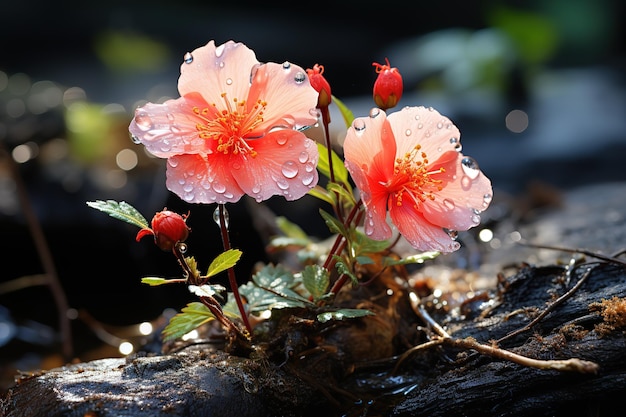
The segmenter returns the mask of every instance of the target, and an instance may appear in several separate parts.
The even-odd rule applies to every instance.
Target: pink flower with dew
[[[436,251],[447,253],[457,250],[461,245],[455,241],[456,231],[467,230],[480,224],[480,213],[489,206],[492,196],[491,182],[480,170],[475,160],[461,153],[460,132],[452,122],[432,108],[418,107],[406,107],[388,116],[383,110],[376,108],[371,111],[370,116],[355,119],[348,130],[344,145],[345,164],[361,194],[366,213],[364,228],[366,235],[379,241],[392,237],[392,230],[387,221],[387,213],[399,232],[414,248],[424,251]]]
[[[216,47],[213,40],[206,45],[185,55],[178,84],[180,98],[169,100],[162,104],[148,103],[137,109],[129,128],[133,141],[143,144],[150,153],[161,158],[167,158],[166,187],[189,203],[218,203],[237,202],[245,193],[260,202],[276,195],[281,195],[290,201],[301,197],[318,183],[317,169],[318,153],[316,144],[297,129],[317,123],[317,92],[311,85],[304,69],[291,63],[259,63],[253,51],[243,44],[230,41]]]

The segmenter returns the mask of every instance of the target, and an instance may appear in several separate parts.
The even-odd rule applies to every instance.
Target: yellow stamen
[[[246,109],[246,101],[240,101],[236,98],[229,100],[226,93],[221,94],[226,108],[220,111],[215,103],[211,104],[216,111],[215,116],[209,116],[209,108],[201,109],[197,107],[193,107],[193,112],[205,122],[195,125],[200,138],[217,140],[217,151],[227,154],[249,153],[250,156],[255,157],[257,153],[246,140],[246,136],[250,134],[263,120],[264,110],[267,104],[264,100],[258,100],[251,109]]]
[[[404,202],[404,195],[408,196],[416,208],[422,203],[428,200],[435,201],[435,196],[434,192],[443,190],[443,180],[433,178],[432,175],[445,172],[445,169],[442,167],[433,171],[428,171],[428,165],[429,161],[425,152],[421,151],[421,147],[418,143],[411,151],[406,153],[402,158],[397,158],[395,162],[394,171],[394,178],[387,186],[390,192],[390,201],[392,198],[397,206],[401,206]]]

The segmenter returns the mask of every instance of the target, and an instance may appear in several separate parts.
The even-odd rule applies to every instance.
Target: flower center
[[[412,202],[416,208],[422,203],[428,200],[434,201],[435,197],[434,192],[443,190],[443,181],[432,177],[435,174],[439,174],[445,172],[445,168],[441,167],[432,171],[427,170],[429,161],[425,152],[421,151],[421,145],[417,144],[411,151],[406,153],[402,158],[397,158],[395,162],[394,171],[394,178],[388,186],[390,193],[390,199],[394,199],[397,206],[401,206],[404,202],[405,196]]]
[[[195,126],[199,133],[199,137],[205,139],[211,139],[217,141],[217,151],[227,154],[249,153],[253,158],[257,153],[245,139],[263,121],[264,110],[267,104],[264,100],[258,100],[252,108],[247,108],[246,101],[240,101],[236,98],[229,100],[225,92],[221,94],[226,108],[222,110],[218,109],[217,104],[212,104],[214,111],[211,113],[208,108],[201,109],[197,107],[193,107],[193,112],[204,120],[204,123],[199,123]]]

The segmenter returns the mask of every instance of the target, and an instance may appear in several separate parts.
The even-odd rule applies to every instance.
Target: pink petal
[[[399,206],[393,204],[390,208],[390,217],[400,233],[414,248],[423,251],[438,251],[442,253],[449,253],[458,249],[461,245],[452,239],[440,226],[432,224],[425,219],[419,211],[413,209],[411,205],[404,204]]]
[[[148,103],[135,111],[135,118],[130,122],[129,130],[134,140],[142,143],[150,153],[158,157],[165,158],[176,154],[189,153],[210,153],[213,142],[199,138],[196,125],[203,122],[192,110],[194,106],[205,108],[206,104],[197,93],[159,104]]]
[[[396,152],[396,146],[391,127],[383,110],[374,109],[370,117],[356,118],[348,130],[343,146],[344,158],[354,166],[358,167],[364,171],[369,181],[386,183],[393,175],[393,171]]]
[[[451,230],[467,230],[478,225],[480,221],[479,214],[487,208],[491,199],[492,189],[490,180],[479,170],[471,170],[462,167],[462,163],[467,157],[457,152],[452,151],[447,153],[455,157],[443,164],[446,172],[432,177],[445,179],[443,190],[437,191],[434,202],[429,200],[424,203],[422,209],[425,217],[432,223]],[[477,163],[472,159],[468,160],[477,168]]]
[[[217,153],[210,155],[187,154],[174,156],[168,159],[166,175],[167,176],[166,185],[168,189],[176,194],[183,200],[189,203],[230,203],[238,201],[244,193],[233,177],[228,162],[230,157]]]
[[[460,150],[460,133],[458,129],[449,119],[433,109],[421,106],[417,107],[406,107],[399,111],[390,114],[388,118],[393,130],[396,139],[397,151],[397,157],[402,157],[406,153],[411,151],[418,143],[421,147],[420,151],[425,153],[429,161],[432,162],[436,160],[444,153],[451,150]]]
[[[390,238],[392,234],[392,230],[387,222],[387,200],[388,194],[384,188],[380,186],[376,187],[377,184],[369,182],[364,171],[359,167],[347,159],[345,164],[359,192],[365,208],[364,230],[366,235],[371,238],[377,240],[384,240]],[[370,188],[370,184],[374,187],[374,191]]]
[[[234,99],[243,100],[247,98],[250,87],[250,80],[252,68],[259,64],[254,52],[242,43],[237,43],[232,40],[216,47],[214,41],[210,41],[207,45],[196,49],[186,56],[186,60],[181,65],[180,70],[181,74],[178,83],[178,89],[181,97],[197,91],[201,95],[208,104],[216,104],[221,110],[224,100],[221,94],[226,93],[227,99],[231,101]]]
[[[298,128],[315,124],[317,120],[317,106],[318,93],[311,85],[308,77],[303,69],[296,65],[287,62],[283,64],[271,63],[258,66],[253,76],[247,103],[250,107],[260,100],[268,104],[264,112],[264,122],[262,126],[267,130],[276,127],[293,127]]]
[[[299,131],[288,129],[274,131],[259,139],[247,141],[249,145],[256,151],[256,155],[252,156],[248,153],[242,153],[232,156],[230,170],[240,188],[247,194],[259,201],[263,201],[275,195],[280,195],[289,200],[299,199],[318,183],[317,163],[319,156],[316,144]]]

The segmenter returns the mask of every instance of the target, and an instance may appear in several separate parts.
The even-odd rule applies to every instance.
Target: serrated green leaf
[[[342,258],[335,254],[332,258],[336,260],[335,267],[336,268],[338,273],[347,275],[351,280],[353,286],[357,286],[358,284],[358,279],[352,272],[344,262]]]
[[[230,249],[218,255],[210,264],[207,274],[207,278],[215,275],[234,266],[240,258],[242,254],[242,251],[237,249]]]
[[[86,204],[91,207],[104,212],[110,216],[136,226],[142,229],[149,228],[148,222],[141,213],[140,213],[131,205],[123,201],[118,203],[117,201],[112,200],[102,201],[104,200],[88,201]]]
[[[331,320],[340,320],[358,318],[367,316],[375,314],[369,310],[361,309],[340,309],[338,310],[321,313],[317,315],[317,320],[322,323],[327,322]]]
[[[162,334],[164,341],[169,341],[181,337],[205,323],[215,319],[214,315],[209,310],[205,305],[199,302],[192,302],[182,309],[181,312],[173,317],[163,331]]]
[[[307,265],[302,272],[302,282],[307,291],[312,295],[315,300],[319,299],[323,295],[327,292],[330,282],[328,270],[318,265]]]
[[[354,119],[354,116],[352,112],[343,102],[333,95],[332,100],[334,103],[338,108],[344,119],[346,126],[346,127],[350,127]]]
[[[259,313],[266,310],[275,308],[296,307],[303,307],[311,303],[291,288],[296,283],[292,273],[280,265],[275,266],[267,265],[251,277],[253,282],[249,282],[239,287],[240,294],[246,298],[251,313]]]

